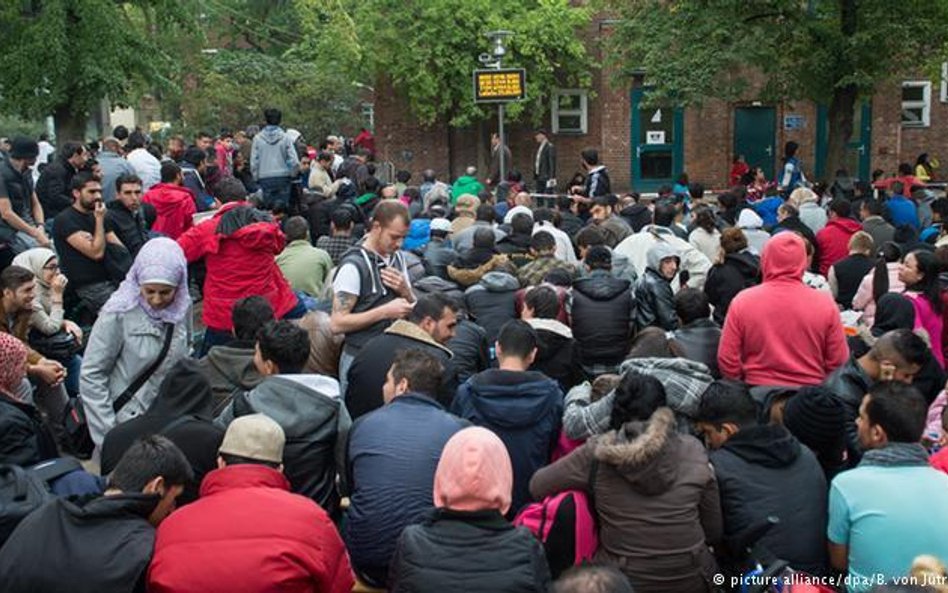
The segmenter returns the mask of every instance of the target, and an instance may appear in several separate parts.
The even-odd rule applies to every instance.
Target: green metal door
[[[872,113],[871,102],[865,101],[856,105],[854,112],[853,135],[847,144],[844,165],[851,176],[855,177],[860,180],[867,181],[871,180],[871,147]],[[826,171],[826,160],[828,145],[828,110],[826,106],[820,105],[818,109],[817,120],[817,143],[816,152],[817,160],[815,170],[816,178],[831,181],[836,171]]]
[[[732,156],[743,155],[751,168],[761,167],[769,179],[773,178],[775,173],[775,142],[776,112],[773,107],[737,107],[734,114],[734,152]]]
[[[648,88],[637,88],[632,90],[631,99],[631,117],[632,177],[634,189],[641,192],[652,192],[664,185],[671,185],[683,169],[683,111],[679,108],[665,106],[643,105]]]

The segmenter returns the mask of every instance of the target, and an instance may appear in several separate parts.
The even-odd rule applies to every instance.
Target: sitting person
[[[294,492],[311,498],[330,514],[335,513],[339,500],[335,486],[337,471],[344,467],[344,447],[351,421],[340,397],[338,382],[333,378],[321,375],[300,374],[309,357],[310,340],[306,331],[286,320],[269,323],[259,332],[253,364],[265,379],[250,392],[238,392],[216,420],[221,427],[227,427],[234,418],[255,413],[265,414],[281,425],[287,440],[284,456],[285,472]]]
[[[854,298],[865,276],[872,271],[876,262],[871,258],[874,248],[871,236],[862,230],[853,234],[849,239],[848,248],[849,252],[848,256],[836,262],[829,268],[828,279],[833,296],[843,310],[852,309]]]
[[[510,509],[515,513],[530,500],[528,484],[533,473],[548,462],[559,432],[563,409],[563,395],[557,383],[540,372],[528,370],[536,356],[537,346],[536,332],[524,321],[514,320],[503,325],[495,345],[499,367],[476,374],[460,386],[452,407],[452,412],[476,425],[483,426],[496,432],[504,442],[513,461],[514,473],[513,505]]]
[[[106,434],[101,451],[101,474],[106,475],[112,472],[123,455],[139,438],[155,434],[165,436],[181,449],[191,466],[193,477],[177,501],[180,506],[197,500],[199,488],[202,478],[216,466],[216,452],[225,431],[213,424],[212,407],[213,401],[210,386],[199,370],[197,361],[191,358],[185,358],[178,361],[163,379],[154,402],[145,413],[116,426]]]
[[[492,342],[496,340],[501,327],[507,322],[517,317],[516,310],[516,294],[520,287],[512,263],[505,262],[494,269],[487,272],[476,283],[465,290],[464,301],[469,314],[486,331],[488,340]]]
[[[916,555],[927,554],[943,558],[948,557],[948,543],[943,527],[948,521],[948,476],[929,466],[928,454],[920,442],[925,425],[926,409],[924,400],[914,388],[894,382],[885,382],[874,386],[860,404],[858,424],[859,440],[865,452],[858,467],[840,474],[832,481],[829,493],[829,521],[827,532],[831,567],[837,571],[846,572],[853,581],[849,591],[867,591],[880,577],[887,580],[906,574]]]
[[[557,292],[547,284],[528,289],[525,295],[521,317],[525,321],[535,330],[537,337],[537,355],[529,370],[538,371],[557,381],[564,393],[584,379],[578,356],[578,351],[571,328],[557,319],[560,309],[560,302]]]
[[[316,242],[316,247],[326,251],[330,256],[334,265],[338,265],[343,255],[357,242],[357,238],[352,236],[353,226],[353,208],[346,206],[341,206],[334,209],[331,214],[330,233],[321,235]]]
[[[300,291],[312,297],[319,297],[323,292],[323,287],[330,271],[334,265],[330,255],[322,249],[313,246],[310,241],[309,226],[306,220],[300,216],[295,216],[288,219],[284,226],[287,243],[282,252],[276,256],[276,262],[285,277],[295,291]]]
[[[25,467],[59,456],[52,436],[44,425],[37,409],[28,403],[19,400],[17,394],[21,390],[27,375],[28,348],[23,342],[9,334],[0,332],[0,464],[11,464]]]
[[[124,455],[110,476],[104,496],[94,498],[54,498],[22,520],[0,551],[0,573],[6,591],[68,591],[76,593],[130,593],[141,591],[153,552],[156,527],[175,509],[175,500],[191,477],[190,466],[181,451],[165,437],[151,436],[135,443]]]
[[[447,266],[455,264],[458,255],[448,238],[451,231],[451,222],[444,218],[437,218],[431,221],[430,230],[430,239],[423,252],[423,257],[426,274],[436,276],[448,280]]]
[[[154,220],[157,214],[153,205],[142,203],[142,181],[134,174],[128,175],[122,174],[115,181],[114,193],[115,199],[107,202],[106,221],[111,224],[117,237],[129,251],[134,258],[143,245],[149,238],[149,227],[147,220]]]
[[[738,383],[718,381],[711,385],[702,397],[696,424],[710,449],[709,457],[717,479],[723,515],[725,542],[738,548],[732,550],[725,544],[720,555],[738,575],[742,572],[743,556],[749,533],[773,515],[781,521],[768,530],[758,542],[768,550],[797,569],[813,575],[825,574],[826,556],[823,544],[826,525],[826,483],[822,469],[814,454],[780,424],[758,424],[758,407],[744,385]]]
[[[285,436],[279,425],[263,414],[252,414],[235,419],[229,426],[217,453],[217,469],[209,473],[201,484],[201,499],[174,513],[158,530],[153,560],[148,575],[148,590],[153,593],[208,593],[281,591],[291,593],[342,593],[350,591],[354,583],[344,545],[328,515],[311,500],[289,492],[290,486],[283,472]]]
[[[629,579],[637,593],[706,592],[711,576],[717,572],[715,560],[707,546],[720,540],[722,527],[718,487],[704,448],[696,438],[677,433],[674,414],[666,405],[666,395],[662,384],[653,378],[628,372],[617,389],[607,433],[589,440],[571,453],[536,472],[530,482],[530,492],[536,500],[569,489],[581,489],[592,495],[599,524],[599,547],[594,558],[596,562],[618,566]]]
[[[550,583],[550,572],[542,547],[535,537],[523,527],[514,527],[503,518],[510,511],[513,476],[510,456],[502,441],[492,431],[471,426],[457,433],[445,445],[435,471],[433,494],[435,509],[422,523],[406,527],[399,538],[389,574],[389,592],[394,593],[438,593],[448,591],[464,591],[472,593],[531,593],[548,590]]]
[[[438,460],[447,441],[467,423],[445,411],[436,400],[443,368],[441,358],[423,350],[405,347],[396,352],[383,388],[385,405],[354,422],[350,433],[347,454],[347,471],[350,505],[346,512],[344,536],[353,566],[363,581],[374,586],[384,586],[396,542],[403,528],[417,521],[424,512],[432,507],[432,484]]]
[[[522,287],[539,285],[550,272],[555,269],[562,269],[572,281],[576,271],[576,266],[556,257],[556,249],[557,245],[553,234],[545,230],[540,230],[534,233],[530,241],[530,253],[533,259],[518,270],[517,275]]]
[[[711,310],[706,293],[693,288],[682,288],[675,297],[675,311],[678,318],[678,329],[672,332],[670,348],[674,351],[678,351],[683,358],[703,363],[707,366],[713,377],[719,378],[720,374],[717,365],[717,352],[722,330],[711,319]]]
[[[232,310],[233,340],[228,343],[212,347],[204,358],[199,359],[201,370],[209,382],[212,392],[215,411],[220,411],[228,404],[235,393],[250,390],[257,386],[264,378],[256,369],[254,362],[256,338],[261,329],[268,323],[274,320],[273,310],[266,298],[259,296],[249,296],[236,301]]]
[[[636,326],[639,332],[652,325],[668,331],[673,331],[677,326],[674,302],[674,292],[671,282],[677,276],[680,260],[674,248],[667,243],[659,242],[652,246],[649,250],[645,272],[638,281],[635,288],[636,314]]]

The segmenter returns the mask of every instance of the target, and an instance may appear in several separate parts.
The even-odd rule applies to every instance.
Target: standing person
[[[147,192],[153,186],[160,182],[161,178],[160,174],[161,162],[146,149],[147,143],[145,135],[138,131],[130,133],[125,147],[127,160],[134,168],[136,173],[143,183],[143,190]]]
[[[150,436],[137,442],[128,450],[109,477],[106,490],[101,497],[54,498],[33,512],[20,523],[0,551],[0,576],[6,591],[68,591],[76,593],[134,593],[142,591],[155,543],[155,529],[175,509],[175,500],[191,477],[190,466],[181,451],[165,437]]]
[[[802,169],[802,165],[796,155],[800,146],[795,141],[790,141],[785,144],[782,172],[779,183],[779,187],[784,193],[788,195],[798,188],[807,186],[807,181]]]
[[[398,537],[406,526],[415,523],[433,506],[432,486],[438,461],[447,441],[467,424],[446,411],[436,400],[444,370],[440,359],[429,352],[413,348],[402,348],[397,351],[387,372],[383,390],[384,406],[364,416],[352,425],[347,450],[347,470],[350,505],[346,512],[344,535],[353,564],[361,579],[375,586],[384,586]]]
[[[871,236],[862,230],[851,236],[848,243],[849,255],[831,266],[828,273],[828,281],[834,297],[839,305],[845,310],[853,307],[853,299],[863,280],[874,268],[875,262],[872,258],[874,247]]]
[[[169,162],[161,165],[161,182],[152,187],[141,199],[143,203],[151,205],[156,210],[156,217],[152,226],[152,230],[172,239],[176,239],[193,226],[193,216],[197,211],[194,193],[183,185],[183,173],[181,167],[174,163]]]
[[[590,494],[599,525],[599,546],[595,556],[596,562],[618,566],[629,579],[637,593],[705,593],[717,566],[707,546],[718,543],[722,529],[718,487],[704,447],[693,436],[677,433],[674,413],[667,407],[665,390],[657,379],[627,372],[616,390],[606,434],[592,438],[568,455],[537,471],[530,481],[530,493],[537,499],[568,489],[580,489]]]
[[[929,466],[928,454],[920,442],[925,426],[926,408],[924,400],[914,388],[894,382],[884,382],[873,388],[863,400],[859,410],[858,427],[859,439],[866,451],[858,467],[840,474],[833,480],[829,494],[829,524],[827,530],[830,560],[833,569],[847,573],[851,580],[850,591],[868,591],[877,575],[887,580],[906,574],[914,558],[922,553],[948,558],[948,538],[944,537],[943,527],[948,521],[948,476]]]
[[[60,212],[70,207],[72,203],[70,188],[73,176],[85,167],[90,155],[81,142],[71,141],[63,144],[59,150],[54,161],[46,166],[41,173],[35,187],[35,191],[42,207],[46,219],[51,220]]]
[[[435,510],[420,523],[405,528],[398,541],[389,576],[390,593],[436,593],[444,591],[466,591],[472,593],[535,593],[548,590],[551,576],[541,544],[524,527],[515,527],[503,518],[511,510],[511,491],[514,478],[510,456],[503,443],[495,434],[483,428],[471,427],[457,432],[445,445],[434,475],[433,495]]]
[[[540,193],[548,193],[555,192],[557,184],[556,179],[556,148],[550,141],[546,130],[542,129],[538,129],[533,136],[538,146],[534,162],[534,178],[536,186],[536,191]]]
[[[804,285],[802,278],[807,259],[804,240],[793,233],[781,233],[771,239],[765,248],[761,261],[763,284],[744,290],[731,301],[719,346],[718,362],[722,377],[744,381],[752,386],[768,385],[793,386],[814,385],[820,383],[826,375],[845,363],[848,351],[838,309],[829,295],[823,296]]]
[[[250,162],[251,173],[263,191],[263,203],[266,208],[281,206],[285,209],[289,203],[290,197],[291,180],[299,166],[299,159],[292,141],[281,126],[282,114],[280,110],[268,107],[264,111],[265,127],[253,137]]]
[[[106,223],[111,224],[117,237],[134,258],[143,245],[149,239],[149,230],[145,218],[146,211],[154,215],[154,208],[150,205],[142,206],[142,187],[141,180],[133,174],[118,176],[114,181],[113,201],[107,203]],[[106,190],[103,186],[103,196]]]
[[[533,473],[547,463],[559,432],[563,409],[563,394],[556,382],[540,372],[528,370],[535,359],[537,350],[536,332],[525,321],[513,320],[506,323],[501,330],[495,345],[499,369],[486,370],[472,377],[460,386],[452,406],[452,412],[476,424],[490,429],[498,434],[506,446],[514,465],[514,490],[511,510],[515,513],[530,500],[528,485]]]
[[[187,266],[182,249],[172,239],[158,238],[145,244],[119,288],[104,305],[90,335],[80,377],[80,393],[84,404],[93,441],[100,447],[106,433],[117,424],[144,413],[151,405],[165,376],[178,360],[189,354],[191,333],[191,302],[187,287]]]
[[[309,226],[306,220],[300,216],[294,216],[287,220],[284,227],[287,243],[282,252],[276,256],[276,261],[286,279],[294,290],[303,292],[316,298],[322,294],[324,284],[333,265],[330,255],[322,249],[313,246],[310,240]]]
[[[33,247],[50,247],[51,243],[44,230],[45,219],[42,207],[33,189],[33,180],[28,168],[36,162],[39,149],[36,142],[26,137],[20,136],[13,139],[7,158],[0,159],[0,239],[9,243],[15,255]]]
[[[83,172],[73,177],[72,183],[73,205],[54,218],[53,235],[61,259],[60,264],[82,304],[91,313],[95,315],[109,298],[117,285],[116,272],[117,264],[109,265],[106,260],[111,258],[109,249],[125,250],[111,225],[106,219],[106,208],[102,201],[102,191],[100,182],[88,172]]]
[[[415,298],[404,257],[399,250],[402,242],[407,234],[410,222],[408,209],[398,201],[384,201],[377,206],[372,217],[370,230],[361,245],[353,247],[341,259],[333,280],[334,296],[331,319],[332,333],[345,335],[344,347],[339,364],[339,375],[344,394],[348,370],[358,352],[370,339],[382,333],[394,320],[403,318],[410,313]]]
[[[281,427],[264,414],[252,414],[234,420],[227,429],[217,454],[217,468],[210,472],[202,483],[200,499],[174,513],[158,530],[153,561],[148,572],[148,590],[153,593],[222,593],[236,591],[255,593],[278,590],[288,593],[344,593],[351,590],[354,582],[344,545],[327,513],[311,500],[289,492],[289,483],[282,470],[286,437]]]
[[[582,151],[581,156],[582,166],[586,174],[584,185],[570,188],[571,193],[578,194],[588,198],[592,198],[596,196],[611,194],[611,185],[609,176],[605,166],[599,164],[599,152],[595,149],[590,148]]]
[[[503,155],[504,169],[509,172],[512,168],[513,163],[511,150],[505,145],[501,145],[501,139],[498,133],[492,133],[490,142],[491,146],[490,168],[488,178],[486,181],[488,186],[496,188],[504,179],[501,178],[500,169],[501,155]],[[422,192],[423,198],[425,193],[422,187]]]
[[[857,221],[851,218],[851,203],[847,200],[838,197],[829,204],[829,218],[827,224],[817,232],[816,237],[819,256],[819,274],[826,276],[831,266],[846,257],[849,251],[848,246],[851,237],[862,229],[862,225]]]
[[[223,178],[216,187],[219,199],[225,203],[212,217],[191,228],[179,237],[178,241],[190,263],[204,259],[207,271],[203,288],[204,302],[202,317],[206,329],[199,354],[203,356],[213,346],[229,342],[232,338],[232,307],[238,299],[251,295],[260,295],[267,299],[274,311],[276,318],[300,318],[305,312],[305,307],[301,304],[276,264],[275,256],[281,252],[285,244],[285,238],[279,226],[268,213],[256,209],[246,201],[246,189],[236,178]]]

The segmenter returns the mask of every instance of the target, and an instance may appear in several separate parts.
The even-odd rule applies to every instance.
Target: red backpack
[[[591,561],[598,547],[598,541],[594,497],[586,492],[575,490],[568,490],[546,497],[542,501],[525,506],[516,516],[513,523],[527,528],[536,536],[543,545],[553,579],[557,578],[566,569]],[[598,461],[594,457],[590,471],[589,490],[591,494],[594,490],[596,473],[598,469]]]

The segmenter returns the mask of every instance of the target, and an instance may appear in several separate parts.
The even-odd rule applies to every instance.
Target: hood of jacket
[[[589,276],[576,281],[573,288],[588,297],[594,300],[612,300],[630,288],[631,284],[629,280],[617,278],[611,275],[611,273],[603,270],[594,270]]]
[[[638,421],[626,423],[620,430],[614,430],[594,440],[594,456],[601,462],[615,467],[622,477],[638,492],[652,496],[667,492],[675,482],[678,474],[676,423],[673,412],[669,408],[663,407],[655,411],[647,422]]]
[[[721,448],[739,457],[748,463],[771,468],[781,468],[792,464],[800,456],[801,447],[799,442],[783,425],[763,424],[740,429],[734,436],[733,434]]]
[[[651,223],[653,217],[651,211],[646,205],[637,203],[622,209],[619,214],[629,225],[634,232],[638,232],[643,228]]]
[[[483,275],[478,283],[491,292],[506,292],[515,291],[520,288],[520,283],[516,277],[506,272],[500,271],[490,271]]]
[[[473,376],[469,381],[473,404],[491,425],[504,429],[518,429],[534,425],[538,419],[546,416],[557,402],[551,395],[559,392],[559,385],[541,372],[533,371],[516,372],[498,369],[490,369]]]
[[[188,188],[174,184],[161,182],[155,185],[147,192],[143,198],[147,196],[150,199],[157,199],[159,202],[154,206],[159,207],[167,203],[177,204],[186,200],[194,200],[194,195]]]
[[[559,336],[568,340],[574,338],[570,328],[556,319],[532,318],[526,321],[534,330],[548,332]]]
[[[444,279],[439,276],[427,276],[415,282],[412,283],[412,288],[426,294],[440,293],[449,294],[460,294],[460,288],[458,284]]]
[[[280,126],[270,125],[266,125],[258,134],[259,137],[268,144],[274,145],[286,138],[286,133]]]
[[[203,417],[210,417],[213,407],[213,396],[210,384],[207,379],[201,371],[199,361],[189,358],[185,358],[176,363],[161,382],[155,401],[144,416],[154,416],[177,417],[188,415],[195,415]]]
[[[123,493],[121,494],[91,498],[77,498],[61,499],[61,503],[66,513],[84,521],[99,519],[112,519],[120,517],[136,517],[146,521],[162,499],[158,494],[132,493]]]
[[[759,229],[763,227],[764,221],[755,211],[749,208],[745,208],[740,213],[737,226],[743,229]]]
[[[283,428],[287,439],[304,437],[313,431],[313,424],[327,419],[327,406],[338,410],[340,394],[338,381],[330,377],[313,374],[299,374],[295,375],[278,375],[267,377],[248,394],[256,411],[268,415]]]
[[[472,267],[462,267],[448,266],[448,275],[454,280],[464,287],[468,287],[478,283],[484,275],[496,269],[515,270],[514,266],[509,260],[506,255],[500,254],[494,254],[486,262],[480,265]]]
[[[826,227],[831,228],[835,227],[836,228],[841,229],[850,235],[862,230],[862,224],[859,222],[851,218],[841,217],[840,217],[827,221]]]
[[[737,267],[743,276],[752,278],[756,278],[760,272],[760,258],[747,249],[738,252],[725,255],[725,262],[729,263]]]
[[[249,384],[257,385],[263,378],[256,369],[253,362],[254,344],[248,341],[243,348],[236,342],[211,348],[205,357],[207,364],[211,366],[231,384],[245,386]]]
[[[677,249],[669,243],[664,241],[661,241],[654,244],[647,252],[646,263],[647,267],[657,272],[660,270],[661,263],[664,259],[675,258],[680,263],[680,255]]]
[[[406,320],[398,319],[383,332],[386,334],[395,335],[414,340],[444,351],[450,357],[454,356],[448,348],[434,340],[429,334],[416,324]]]
[[[761,258],[761,268],[764,282],[779,280],[802,282],[802,276],[807,264],[806,252],[803,238],[793,233],[779,233],[767,242]]]
[[[272,468],[263,465],[243,464],[216,469],[206,474],[200,486],[200,498],[229,490],[253,488],[271,488],[288,491],[290,490],[290,484],[284,474]]]

